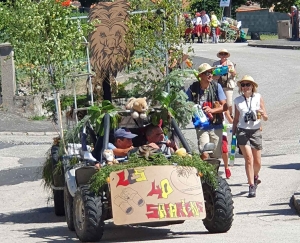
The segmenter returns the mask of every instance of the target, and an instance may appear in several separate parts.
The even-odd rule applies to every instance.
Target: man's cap
[[[134,134],[129,131],[124,130],[126,129],[119,128],[121,129],[117,129],[114,134],[114,137],[117,138],[126,138],[131,139],[139,135]]]

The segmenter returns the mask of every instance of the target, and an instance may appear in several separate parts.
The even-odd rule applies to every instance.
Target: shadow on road
[[[137,227],[123,226],[116,226],[112,223],[107,223],[104,228],[104,234],[100,242],[138,242],[154,240],[182,238],[184,238],[176,235],[201,234],[201,232],[174,233],[169,230],[171,229],[161,228]],[[32,238],[36,238],[38,243],[42,239],[47,242],[80,242],[76,236],[75,232],[71,232],[67,227],[54,227],[44,228],[45,227],[37,229],[38,228],[23,230],[24,234]]]
[[[44,223],[50,223],[63,222],[65,221],[65,217],[59,217],[54,214],[54,210],[53,207],[46,207],[42,208],[39,208],[31,210],[24,211],[7,214],[0,214],[0,224],[11,223],[19,224]]]
[[[243,215],[256,214],[260,214],[259,218],[260,217],[265,217],[281,215],[288,216],[296,215],[296,211],[294,209],[290,208],[291,209],[284,209],[266,210],[251,211],[243,212],[238,212],[234,214],[239,215]]]
[[[75,232],[72,232],[68,230],[67,226],[65,227],[51,227],[43,228],[45,227],[39,228],[27,229],[22,231],[18,230],[19,232],[23,232],[25,236],[24,237],[32,238],[36,239],[36,242],[63,242],[67,243],[68,242],[80,242],[76,237],[76,236]]]
[[[289,164],[273,165],[268,168],[275,169],[287,169],[300,170],[300,163],[289,163]]]
[[[41,179],[41,167],[35,166],[37,167],[24,167],[12,168],[8,170],[4,170],[0,171],[0,186],[9,185],[14,185],[19,184],[25,182],[37,181],[37,180]]]

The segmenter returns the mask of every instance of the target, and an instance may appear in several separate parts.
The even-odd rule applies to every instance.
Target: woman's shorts
[[[239,128],[238,127],[236,136],[237,138],[237,142],[238,144],[243,146],[248,145],[252,148],[256,149],[257,150],[262,150],[262,135],[260,129],[245,129]]]

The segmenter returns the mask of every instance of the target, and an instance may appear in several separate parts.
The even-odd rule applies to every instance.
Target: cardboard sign
[[[113,216],[114,224],[118,225],[142,223],[147,222],[175,221],[193,219],[204,219],[206,216],[205,206],[201,182],[196,169],[192,167],[173,166],[167,165],[165,166],[152,166],[142,167],[114,172],[110,173],[110,180],[112,204]]]
[[[229,7],[230,3],[230,0],[220,0],[220,7]]]

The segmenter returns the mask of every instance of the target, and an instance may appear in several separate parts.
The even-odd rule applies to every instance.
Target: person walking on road
[[[193,102],[201,108],[206,115],[209,121],[208,124],[200,124],[195,126],[196,130],[199,151],[201,152],[205,144],[210,142],[215,144],[215,149],[212,157],[218,158],[222,158],[222,142],[223,116],[222,114],[224,110],[227,110],[226,97],[221,86],[212,79],[213,75],[212,73],[214,68],[207,64],[208,63],[204,63],[199,66],[198,71],[199,71],[198,76],[201,81],[196,81],[187,89],[186,93],[188,96],[189,101]],[[202,153],[201,156],[202,160],[209,158],[208,153]]]
[[[264,101],[261,95],[257,91],[258,85],[251,76],[245,75],[242,79],[237,82],[239,88],[239,92],[241,95],[234,99],[235,111],[233,123],[232,134],[236,136],[245,161],[245,168],[248,180],[249,188],[249,193],[248,197],[255,197],[257,186],[261,181],[258,179],[261,166],[262,135],[260,130],[261,124],[261,119],[267,122],[268,116],[265,107]]]
[[[225,75],[221,76],[216,76],[213,78],[217,78],[219,83],[222,87],[224,91],[226,96],[228,109],[231,116],[232,116],[233,112],[232,108],[233,96],[233,91],[236,86],[236,80],[235,82],[236,73],[235,66],[228,58],[230,57],[230,53],[225,49],[221,49],[217,54],[217,57],[221,59],[220,60],[213,63],[213,66],[216,67],[228,66],[228,68],[229,72]]]

